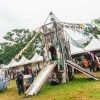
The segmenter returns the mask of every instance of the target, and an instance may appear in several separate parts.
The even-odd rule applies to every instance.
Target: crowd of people
[[[96,60],[91,59],[89,60],[85,58],[84,57],[83,61],[81,61],[74,59],[73,62],[74,62],[81,67],[89,70],[92,72],[97,71],[99,70],[99,66]],[[75,70],[75,74],[76,73],[79,71]]]

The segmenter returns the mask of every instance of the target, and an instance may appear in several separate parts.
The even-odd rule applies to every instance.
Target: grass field
[[[38,93],[37,95],[25,98],[25,94],[20,95],[19,96],[17,92],[18,90],[16,89],[15,80],[11,80],[10,85],[9,87],[8,85],[8,91],[7,89],[4,93],[0,92],[0,100],[100,100],[100,81],[96,81],[81,73],[80,74],[76,74],[74,79],[71,81],[67,83],[62,84],[55,86],[50,86],[49,84],[45,83]],[[100,72],[95,72],[96,75],[100,76]]]

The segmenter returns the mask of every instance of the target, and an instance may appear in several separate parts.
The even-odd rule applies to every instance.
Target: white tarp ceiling
[[[32,62],[36,60],[39,55],[37,52],[36,52],[33,57],[33,58],[30,59],[30,62]]]
[[[99,50],[100,48],[100,41],[98,39],[94,38],[91,40],[91,41],[84,49],[88,51]],[[71,52],[72,56],[74,54],[78,54],[79,53],[86,52],[82,49],[77,47],[70,43]]]
[[[35,54],[31,60],[28,62],[35,62],[43,60],[43,57],[38,54],[39,53],[35,53]]]
[[[74,54],[76,54],[82,52],[84,52],[82,49],[75,46],[70,43],[70,48],[72,56]]]
[[[23,55],[21,59],[18,63],[18,65],[20,65],[26,61],[24,60],[27,60]]]
[[[100,41],[98,39],[94,38],[92,40],[84,49],[89,50],[89,51],[96,50],[100,49]]]
[[[13,67],[26,64],[34,62],[42,61],[43,59],[43,57],[36,53],[35,54],[31,60],[26,59],[23,55],[21,59],[19,62],[14,61],[7,65],[7,67]]]
[[[9,65],[6,66],[8,67],[14,67],[22,64],[22,62],[23,64],[26,59],[23,55],[21,59],[19,62],[15,61],[11,61]]]
[[[84,43],[87,43],[88,40],[90,42],[91,41],[90,38],[85,38],[87,39],[81,39],[73,41],[71,40],[70,39],[72,45],[73,44],[75,46],[79,48],[84,47],[85,47]],[[75,41],[76,41],[76,42],[75,43]]]

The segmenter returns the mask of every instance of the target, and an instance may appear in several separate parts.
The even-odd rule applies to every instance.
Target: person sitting
[[[57,77],[56,78],[56,73],[54,73],[54,74],[51,78],[50,80],[49,78],[49,82],[51,86],[54,85],[58,85],[59,83],[59,81]]]
[[[30,86],[32,84],[27,80],[28,81],[24,82],[24,87],[26,91]]]

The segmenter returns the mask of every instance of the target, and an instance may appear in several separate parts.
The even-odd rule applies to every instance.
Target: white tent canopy
[[[75,46],[81,48],[81,47],[85,47],[84,43],[87,43],[85,42],[90,41],[90,38],[88,38],[84,39],[75,40],[76,42],[75,44],[75,42],[71,40],[71,43]]]
[[[76,54],[82,52],[84,52],[83,49],[79,48],[75,46],[70,43],[70,48],[72,56],[74,54]]]
[[[18,65],[20,65],[24,63],[27,59],[26,59],[23,55],[21,59],[18,63]]]
[[[96,50],[100,49],[100,41],[98,39],[94,38],[93,38],[91,42],[90,41],[89,45],[88,45],[83,49],[90,50],[88,51]]]
[[[27,59],[22,63],[27,64],[31,61]]]
[[[19,62],[15,61],[11,61],[6,67],[9,68],[10,67],[14,67],[22,64],[26,59],[23,55],[21,59]]]
[[[43,57],[38,54],[39,53],[35,53],[35,54],[31,60],[28,62],[35,62],[43,60]]]
[[[100,48],[100,44],[99,46],[100,42],[98,39],[94,38],[91,40],[91,41],[84,49],[87,51],[99,50]],[[73,54],[71,55],[81,53],[86,52],[81,48],[79,48],[70,43],[71,54]]]
[[[10,66],[9,64],[9,67],[13,67],[18,65],[18,62],[14,61]]]
[[[30,61],[31,62],[35,61],[39,55],[37,52],[36,52],[33,57]]]
[[[26,64],[34,62],[43,61],[43,57],[41,56],[37,53],[35,53],[35,54],[31,60],[26,59],[23,55],[21,59],[19,62],[13,61],[12,61],[6,66],[7,68],[12,67],[13,67]]]
[[[40,61],[43,60],[43,57],[39,55],[36,60],[36,61]]]

